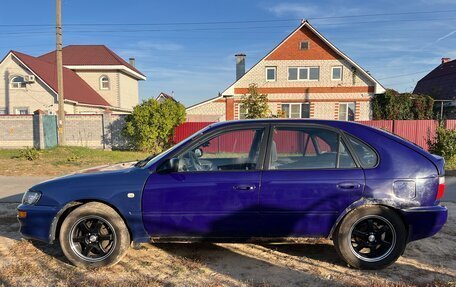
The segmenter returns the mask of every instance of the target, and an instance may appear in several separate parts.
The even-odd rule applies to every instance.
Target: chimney
[[[242,54],[237,54],[235,55],[236,61],[236,80],[239,80],[245,73],[245,59],[246,55],[241,53]]]
[[[129,58],[129,64],[134,67],[135,67],[135,58]]]
[[[447,63],[447,62],[451,61],[451,58],[445,57],[443,58],[441,58],[441,64]]]

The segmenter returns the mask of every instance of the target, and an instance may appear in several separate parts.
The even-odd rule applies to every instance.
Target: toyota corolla
[[[155,241],[192,241],[203,240],[219,242],[230,241],[278,240],[289,237],[322,237],[331,238],[340,257],[354,268],[377,269],[390,265],[402,255],[408,242],[435,235],[447,221],[447,209],[439,203],[444,191],[444,160],[396,136],[381,130],[350,122],[314,120],[249,120],[217,123],[204,129],[159,155],[132,164],[93,169],[40,183],[26,192],[17,210],[23,237],[52,243],[58,241],[65,255],[74,265],[86,268],[109,266],[119,262],[132,243]]]

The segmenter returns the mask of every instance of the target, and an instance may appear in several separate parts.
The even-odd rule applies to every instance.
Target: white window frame
[[[307,40],[302,40],[304,41],[300,41],[299,44],[299,50],[305,51],[310,49],[310,42]],[[305,42],[307,43],[307,49],[303,49],[302,47],[302,43]]]
[[[246,119],[246,117],[242,118],[241,115],[241,110],[242,104],[238,104],[238,118],[241,119]],[[248,109],[246,109],[245,112],[246,115],[248,113]]]
[[[269,66],[265,68],[265,78],[267,82],[273,82],[277,81],[277,67],[273,66]],[[274,72],[274,79],[268,79],[268,70],[273,70]]]
[[[349,104],[353,104],[353,108],[354,112],[353,121],[355,121],[356,117],[356,103],[354,102],[340,102],[339,105],[339,112],[338,119],[341,120],[345,121],[349,121],[348,118],[349,113],[348,112],[348,106]],[[341,107],[343,105],[347,106],[346,107],[346,111],[345,118],[343,119],[340,118],[341,113],[340,115]]]
[[[294,119],[302,119],[302,105],[305,104],[309,106],[310,109],[310,103],[308,102],[303,102],[301,103],[281,103],[280,108],[281,106],[281,111],[283,111],[282,107],[284,106],[282,105],[289,105],[289,112],[290,110],[288,117],[285,118]],[[299,118],[292,118],[291,115],[291,106],[293,105],[299,105]],[[310,114],[309,117],[310,119]]]
[[[304,81],[308,81],[315,82],[320,80],[320,66],[307,66],[303,67],[293,66],[289,66],[287,70],[287,80],[291,82]],[[310,79],[310,69],[313,68],[318,68],[319,72],[319,78],[317,79]],[[292,80],[289,78],[290,74],[290,69],[297,69],[297,78],[296,80]],[[300,79],[299,75],[301,70],[307,70],[307,79]]]
[[[102,75],[99,80],[99,84],[100,90],[110,90],[110,78],[106,75]],[[104,79],[108,80],[107,81],[107,83],[108,87],[103,87]]]
[[[334,81],[341,81],[343,78],[343,66],[334,66],[332,67],[331,68],[331,80]],[[334,78],[334,69],[340,69],[340,78]]]
[[[23,76],[15,75],[17,76],[13,76],[10,81],[10,88],[13,89],[25,89],[26,87],[26,82],[24,76]],[[19,78],[19,77],[23,79],[23,82],[13,82],[14,79]],[[14,86],[17,84],[19,86]]]
[[[25,115],[29,114],[29,107],[15,107],[14,110],[16,115]],[[19,111],[24,110],[26,111],[25,114],[23,114]]]

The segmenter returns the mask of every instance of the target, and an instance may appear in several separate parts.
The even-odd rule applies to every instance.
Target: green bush
[[[141,104],[134,107],[133,112],[126,117],[126,124],[121,133],[128,138],[130,147],[137,150],[148,152],[154,154],[160,153],[172,145],[172,138],[176,127],[185,121],[185,107],[181,104],[171,99],[167,99],[163,102],[159,102],[153,99],[149,99]]]
[[[452,130],[446,129],[441,123],[436,131],[435,137],[428,139],[429,152],[443,156],[446,160],[450,160],[456,156],[456,130]]]
[[[426,95],[420,95],[408,93],[400,93],[391,89],[387,89],[385,93],[373,97],[371,102],[373,118],[375,120],[404,120],[433,119],[433,99]]]
[[[268,102],[268,94],[259,94],[258,89],[256,84],[250,84],[248,89],[248,93],[243,95],[241,98],[242,109],[245,109],[247,112],[245,118],[248,119],[266,118],[271,117],[271,113],[269,109]]]
[[[37,149],[33,148],[27,147],[25,148],[20,150],[19,153],[19,158],[26,159],[30,161],[32,161],[37,159],[40,157],[40,153]]]

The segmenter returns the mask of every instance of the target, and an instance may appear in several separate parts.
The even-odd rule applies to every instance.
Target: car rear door
[[[265,236],[325,236],[329,234],[330,230],[340,213],[356,199],[360,197],[365,183],[363,170],[359,167],[349,152],[342,135],[339,131],[322,125],[292,125],[285,124],[271,126],[268,152],[266,158],[265,172],[263,172],[260,196],[260,209]]]
[[[171,156],[179,159],[179,171],[165,174],[153,173],[146,182],[143,194],[143,217],[146,229],[152,237],[247,237],[254,236],[259,216],[259,197],[261,169],[264,159],[268,129],[265,124],[251,125],[234,125],[228,130],[224,128],[220,130],[214,131],[191,143],[178,154]]]

